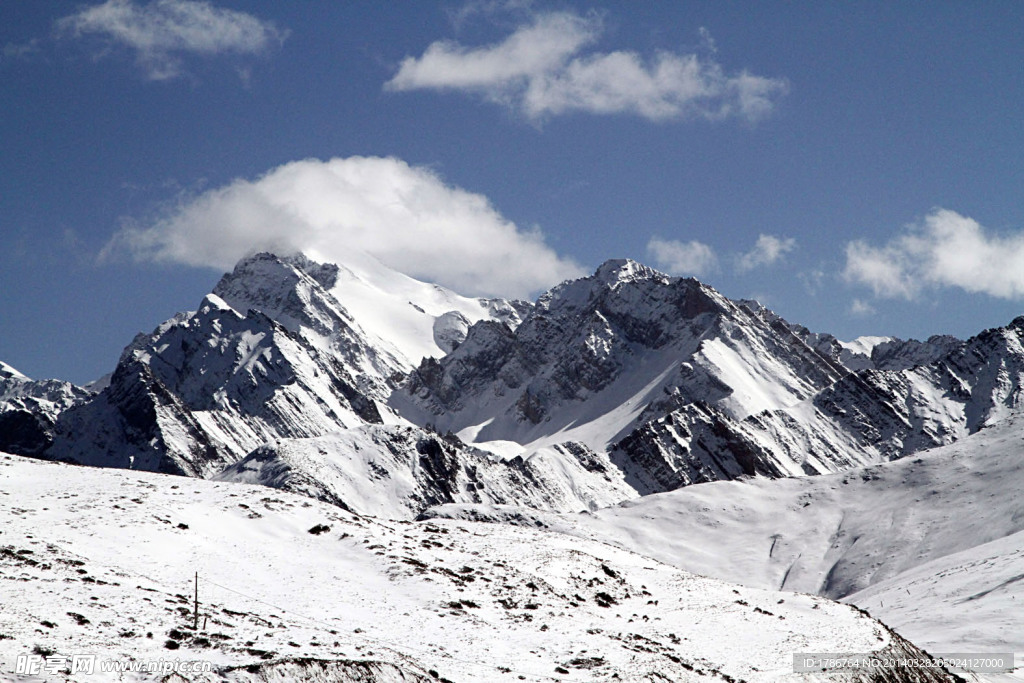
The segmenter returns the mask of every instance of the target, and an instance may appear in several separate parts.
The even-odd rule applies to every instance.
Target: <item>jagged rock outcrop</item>
[[[794,473],[787,470],[788,460],[776,460],[772,451],[761,444],[745,423],[733,420],[714,407],[702,402],[695,402],[655,420],[643,424],[612,447],[613,458],[625,469],[632,469],[641,495],[671,490],[692,484],[754,476],[779,477]]]
[[[694,425],[708,420],[700,410],[674,411],[667,416],[641,426],[615,445],[620,460],[640,458],[675,471],[676,463],[687,462],[692,470],[677,478],[681,485],[702,481],[735,478],[736,467],[753,452],[757,467],[742,469],[742,475],[780,476],[834,472],[850,467],[891,460],[956,441],[1019,411],[1024,401],[1021,387],[1024,383],[1024,318],[1018,318],[1006,327],[993,329],[952,346],[946,337],[937,342],[937,348],[946,351],[930,364],[894,370],[869,369],[847,374],[808,399],[794,405],[753,414],[737,421],[719,417],[719,429],[739,436],[718,443],[716,458],[709,457],[703,443],[693,437]],[[911,346],[910,355],[933,358],[938,353]],[[729,468],[718,465],[723,460],[730,463]],[[892,361],[897,368],[904,363]]]
[[[631,261],[608,261],[591,277],[561,284],[540,298],[535,308],[515,330],[488,322],[471,327],[463,344],[442,359],[425,361],[409,378],[402,397],[393,397],[392,404],[400,407],[410,403],[427,412],[438,427],[459,431],[490,420],[477,435],[478,440],[511,439],[521,443],[547,442],[566,429],[581,431],[584,424],[594,428],[582,440],[592,447],[603,448],[635,427],[644,408],[654,406],[643,418],[660,417],[670,409],[696,401],[716,403],[733,418],[806,399],[849,371],[815,351],[780,323],[760,317],[695,280],[673,278]],[[635,407],[628,416],[608,418],[630,400]]]
[[[245,453],[272,438],[312,436],[348,426],[381,419],[373,400],[357,388],[361,384],[334,353],[311,345],[279,323],[253,309],[244,317],[214,295],[209,295],[197,312],[165,322],[153,335],[140,335],[124,352],[108,388],[91,401],[63,412],[58,420],[55,442],[48,452],[49,457],[91,464],[206,476],[241,458]],[[362,385],[375,386],[375,382],[367,379]]]
[[[30,456],[37,456],[45,452],[53,443],[54,424],[58,415],[66,409],[90,398],[93,392],[65,381],[52,379],[42,380],[32,380],[6,363],[0,362],[0,451]]]

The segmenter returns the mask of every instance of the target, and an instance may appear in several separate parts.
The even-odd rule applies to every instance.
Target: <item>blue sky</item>
[[[615,257],[630,257],[677,274],[696,275],[732,298],[756,297],[791,321],[847,339],[866,334],[922,338],[942,332],[964,337],[1024,314],[1024,124],[1024,3],[422,2],[413,3],[142,0],[0,3],[0,359],[37,378],[58,377],[82,383],[110,371],[131,337],[196,304],[237,257],[254,248],[301,248],[328,259],[355,245],[404,270],[468,293],[530,295]]]

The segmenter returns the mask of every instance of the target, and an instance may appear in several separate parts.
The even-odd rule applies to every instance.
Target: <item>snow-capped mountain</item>
[[[0,362],[0,412],[21,409],[53,417],[65,409],[87,398],[91,393],[86,389],[64,381],[54,379],[42,380],[33,380],[6,363]]]
[[[748,416],[801,403],[850,372],[839,363],[810,347],[785,324],[743,304],[731,301],[696,280],[671,278],[632,261],[608,261],[591,277],[565,283],[545,294],[516,330],[487,322],[473,327],[462,345],[440,360],[427,359],[410,377],[402,392],[392,396],[392,405],[408,415],[453,431],[470,442],[511,441],[522,445],[525,452],[559,443],[576,442],[597,452],[607,452],[640,495],[707,479],[731,478],[745,473],[775,475],[802,471],[792,460],[772,458],[736,425]],[[656,421],[681,409],[687,416],[685,430],[674,434],[684,440],[665,448],[644,443],[644,435]],[[714,446],[700,437],[714,433]]]
[[[1024,356],[1020,340],[1024,319],[964,342],[938,337],[924,343],[877,338],[846,344],[791,324],[755,302],[730,300],[695,279],[672,278],[629,260],[607,261],[593,276],[563,283],[532,303],[471,299],[394,272],[366,255],[345,264],[320,264],[302,256],[257,255],[243,260],[215,286],[196,311],[180,314],[129,344],[104,390],[68,405],[50,425],[40,448],[48,459],[255,482],[313,495],[355,511],[407,519],[438,503],[511,503],[558,511],[586,510],[703,481],[829,473],[891,459],[954,441],[1012,413],[1019,405]]]
[[[6,363],[0,362],[0,450],[30,455],[41,455],[52,445],[54,424],[58,415],[68,408],[86,400],[94,393],[90,390],[61,380],[33,380]]]
[[[106,388],[93,399],[61,414],[48,457],[83,463],[203,476],[210,476],[274,439],[315,437],[360,425],[401,422],[383,403],[396,380],[413,365],[409,355],[421,351],[443,353],[434,338],[449,346],[459,343],[457,319],[467,323],[488,316],[515,324],[520,304],[491,300],[471,300],[390,271],[366,257],[359,260],[360,270],[313,262],[301,256],[286,258],[260,254],[241,261],[232,273],[225,275],[196,311],[177,315],[148,335],[139,335],[125,350]],[[378,314],[355,318],[345,304],[372,308]]]
[[[340,683],[375,681],[841,681],[954,681],[949,673],[931,669],[820,675],[793,673],[794,653],[877,653],[879,657],[922,658],[922,651],[857,609],[818,597],[742,587],[692,574],[603,543],[538,530],[452,521],[397,523],[358,516],[302,496],[250,486],[120,470],[76,467],[0,454],[1,477],[19,484],[0,497],[3,530],[0,563],[0,678],[24,681],[320,681]],[[188,662],[188,669],[146,674],[146,665]],[[117,665],[138,668],[128,673],[107,670]],[[193,661],[210,670],[191,671]]]
[[[608,261],[591,277],[566,283],[545,294],[516,330],[488,322],[472,327],[462,345],[443,358],[425,360],[390,404],[414,420],[456,432],[468,442],[513,441],[527,454],[534,448],[573,441],[609,455],[639,495],[701,482],[757,475],[773,477],[825,473],[888,460],[950,442],[1000,420],[1019,406],[1024,368],[1021,320],[963,342],[941,336],[924,343],[880,338],[847,345],[791,324],[754,302],[733,302],[695,280],[671,278],[629,261]]]
[[[352,251],[344,264],[319,264],[299,254],[282,259],[268,253],[241,260],[232,273],[222,278],[212,292],[241,314],[249,310],[259,311],[315,344],[332,348],[371,380],[387,383],[394,374],[404,374],[426,357],[440,357],[461,342],[469,325],[484,319],[500,321],[515,328],[531,304],[501,299],[466,298],[440,286],[418,281],[387,267],[367,254]]]
[[[513,330],[493,323],[472,327],[464,344],[439,361],[425,361],[410,378],[406,395],[442,428],[473,435],[475,441],[512,440],[529,448],[574,439],[601,451],[663,406],[682,405],[699,400],[719,403],[733,419],[797,403],[841,377],[847,371],[807,346],[781,325],[774,325],[695,280],[671,278],[632,261],[608,261],[591,277],[564,283],[542,296],[520,326]]]

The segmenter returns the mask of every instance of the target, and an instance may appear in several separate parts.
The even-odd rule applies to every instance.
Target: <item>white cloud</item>
[[[23,60],[29,59],[40,52],[39,39],[33,39],[23,43],[6,43],[0,51],[0,61]]]
[[[134,50],[141,65],[152,80],[163,80],[182,75],[181,54],[191,53],[207,56],[226,53],[245,54],[258,54],[283,41],[288,35],[273,24],[242,12],[215,7],[208,2],[196,0],[156,0],[140,6],[133,0],[108,0],[102,4],[91,6],[58,21],[58,30],[76,35],[94,34]]]
[[[721,119],[733,116],[753,121],[771,112],[777,98],[789,91],[786,81],[757,76],[745,71],[729,76],[720,64],[696,54],[677,54],[663,50],[647,61],[635,52],[617,51],[606,53],[583,51],[600,37],[604,27],[596,15],[584,17],[570,12],[538,14],[498,44],[470,49],[451,41],[433,42],[419,58],[407,57],[385,88],[396,92],[423,89],[465,91],[482,95],[484,99],[517,108],[533,120],[578,110],[596,114],[631,113],[653,120],[690,118]],[[702,35],[706,43],[711,39],[705,30]]]
[[[983,293],[995,297],[1010,299],[1024,298],[1024,233],[1001,236],[990,234],[974,220],[950,210],[936,209],[917,225],[909,226],[899,235],[881,247],[874,247],[863,241],[854,241],[846,245],[846,264],[843,275],[846,281],[869,286],[876,297],[914,299],[925,290],[943,287],[956,287],[971,293]]]
[[[263,250],[291,253],[299,250],[318,260],[344,263],[347,254],[355,250],[366,251],[388,265],[411,276],[446,285],[462,293],[524,297],[567,278],[583,275],[578,265],[549,249],[539,231],[523,231],[499,214],[484,196],[447,185],[434,173],[393,158],[353,157],[293,162],[273,169],[255,181],[238,180],[183,202],[149,227],[129,227],[119,232],[104,250],[104,256],[126,251],[138,259],[175,262],[228,269],[242,256]]]
[[[816,296],[822,287],[826,277],[825,271],[819,268],[808,271],[804,271],[797,274],[797,278],[803,285],[808,294],[812,296]]]
[[[420,59],[409,57],[404,59],[397,74],[385,85],[393,90],[431,89],[478,90],[498,101],[509,99],[520,89],[523,81],[557,69],[584,46],[596,40],[601,30],[600,22],[594,17],[585,18],[569,13],[554,13],[540,16],[531,24],[520,28],[498,45],[469,50],[449,41],[439,41],[431,44]]]
[[[868,303],[856,297],[851,303],[850,310],[850,314],[857,316],[868,316],[872,315],[876,312],[875,308]]]
[[[770,235],[760,234],[752,250],[739,256],[736,263],[739,271],[746,272],[762,266],[772,265],[781,259],[786,254],[792,251],[796,246],[796,240],[792,238],[781,238]]]
[[[691,275],[699,277],[705,276],[717,270],[718,264],[718,259],[711,247],[698,241],[683,242],[675,240],[663,240],[654,236],[647,245],[647,253],[654,261],[656,266],[674,275]]]

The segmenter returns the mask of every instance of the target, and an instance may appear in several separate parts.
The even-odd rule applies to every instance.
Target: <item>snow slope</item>
[[[817,477],[708,483],[650,496],[591,513],[561,517],[501,509],[441,507],[433,515],[534,523],[578,536],[601,539],[694,572],[752,586],[820,594],[859,605],[931,651],[949,652],[1024,651],[1024,610],[1013,608],[1018,596],[1024,601],[1024,515],[1019,496],[1024,484],[1024,415],[1019,414],[953,444],[893,462]]]
[[[570,512],[609,506],[635,494],[621,473],[603,454],[597,454],[573,443],[540,450],[528,458],[518,456],[507,459],[467,445],[452,436],[444,437],[407,425],[366,425],[313,438],[281,439],[257,449],[213,477],[217,480],[259,484],[303,494],[354,512],[393,519],[413,519],[429,507],[444,503],[485,503],[526,505],[538,509]]]
[[[38,654],[59,660],[76,654],[142,662],[171,659],[210,662],[213,673],[183,680],[358,680],[359,670],[377,669],[380,680],[621,680],[728,681],[829,680],[792,674],[793,652],[880,652],[913,656],[917,651],[891,631],[852,608],[817,597],[739,587],[698,576],[601,543],[538,530],[450,521],[402,523],[363,518],[303,497],[256,487],[121,470],[82,468],[0,454],[0,540],[0,675],[11,676],[20,655]],[[200,630],[192,630],[195,574],[198,574]],[[119,680],[119,676],[77,674],[69,680]],[[149,680],[153,676],[127,675],[122,680]],[[952,680],[936,673],[924,680]]]
[[[354,252],[340,265],[337,278],[330,290],[331,294],[346,306],[365,332],[385,348],[391,348],[406,370],[414,368],[425,357],[442,357],[463,340],[469,325],[485,319],[499,321],[515,328],[521,321],[521,316],[529,310],[531,304],[521,301],[465,297],[438,285],[422,282],[390,269],[368,254]]]
[[[1024,658],[1019,635],[1022,631],[1021,607],[1024,603],[1024,591],[1019,585],[1024,577],[1024,533],[1019,532],[925,563],[845,597],[844,601],[864,608],[902,633],[914,634],[915,642],[932,651],[966,650],[973,652],[1018,652],[1019,679],[1024,679]]]

